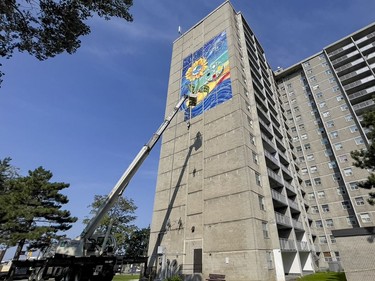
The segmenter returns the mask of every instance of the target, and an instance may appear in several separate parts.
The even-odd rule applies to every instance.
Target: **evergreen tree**
[[[369,140],[369,144],[366,150],[365,149],[353,151],[351,153],[352,158],[355,159],[354,166],[371,171],[371,172],[366,181],[359,183],[359,186],[366,189],[371,190],[369,193],[369,197],[368,201],[371,205],[375,205],[375,192],[373,191],[375,187],[375,173],[374,175],[375,167],[375,111],[369,111],[363,115],[364,119],[363,120],[363,126],[369,128],[370,131],[367,136]]]
[[[29,171],[27,176],[7,176],[7,171],[9,171],[9,157],[1,162],[0,167],[5,168],[5,173],[1,173],[2,182],[0,197],[0,244],[10,246],[14,246],[20,241],[27,242],[33,244],[45,244],[50,239],[59,237],[57,232],[61,231],[65,231],[71,228],[71,224],[76,221],[76,218],[71,216],[69,211],[61,209],[64,204],[68,203],[68,198],[59,191],[69,187],[69,184],[57,182],[50,182],[52,177],[52,173],[40,167],[33,171]]]

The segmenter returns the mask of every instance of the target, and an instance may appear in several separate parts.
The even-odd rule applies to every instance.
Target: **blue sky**
[[[19,167],[22,175],[40,166],[53,172],[53,181],[63,181],[72,185],[65,192],[71,201],[66,206],[79,220],[67,234],[72,237],[79,235],[82,230],[81,220],[90,213],[88,207],[95,194],[107,195],[142,146],[163,121],[173,40],[178,38],[178,25],[184,32],[222,3],[222,0],[194,0],[186,1],[172,0],[154,1],[135,1],[131,10],[135,21],[130,23],[117,19],[108,21],[98,18],[90,19],[91,34],[82,38],[82,47],[73,55],[63,54],[47,61],[41,62],[26,54],[16,54],[9,60],[1,60],[5,74],[0,94],[0,116],[1,124],[0,147],[0,158],[10,156],[14,166]],[[313,1],[293,0],[283,1],[273,0],[232,0],[235,10],[242,12],[265,50],[270,65],[275,69],[279,66],[286,68],[318,52],[324,47],[349,34],[375,21],[375,0],[317,0]],[[147,227],[151,222],[160,143],[153,151],[125,191],[125,196],[133,199],[138,207],[136,224],[140,227]]]

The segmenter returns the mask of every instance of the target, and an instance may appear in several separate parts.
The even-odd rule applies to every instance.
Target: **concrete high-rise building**
[[[272,71],[260,44],[241,14],[236,12],[230,3],[227,1],[174,41],[166,108],[167,115],[183,94],[194,93],[198,95],[198,105],[192,108],[186,107],[177,115],[163,135],[151,231],[149,254],[149,269],[164,277],[178,272],[187,276],[187,280],[204,280],[211,274],[224,274],[227,281],[256,280],[285,280],[285,275],[312,272],[329,266],[329,262],[340,261],[340,253],[331,230],[375,225],[375,213],[366,201],[369,191],[358,188],[357,183],[368,176],[368,172],[354,167],[350,155],[351,150],[367,148],[366,130],[361,126],[361,116],[365,110],[375,106],[371,96],[375,93],[375,23],[325,48],[320,52],[284,70]]]

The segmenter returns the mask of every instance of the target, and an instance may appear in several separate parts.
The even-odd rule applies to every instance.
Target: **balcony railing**
[[[297,241],[297,247],[299,251],[309,251],[308,243],[305,241]]]
[[[272,198],[276,200],[285,204],[287,204],[287,201],[285,196],[278,192],[273,189],[271,189]]]
[[[355,105],[353,105],[353,108],[355,111],[366,108],[367,107],[374,105],[375,103],[373,100],[368,100],[363,102],[362,102]]]
[[[288,198],[289,206],[290,206],[296,210],[299,210],[298,204],[294,201]]]
[[[295,188],[293,186],[286,182],[284,182],[285,187],[291,191],[295,193],[296,193]]]
[[[355,93],[349,95],[349,99],[352,100],[360,97],[365,96],[367,95],[375,92],[375,86],[372,86],[372,87],[365,89]]]
[[[299,229],[304,230],[302,222],[298,221],[299,220],[292,219],[292,223],[294,228],[298,228]]]
[[[280,213],[276,212],[275,213],[276,221],[279,225],[280,224],[287,226],[292,227],[291,218]]]
[[[296,247],[294,241],[294,240],[282,238],[279,239],[280,243],[280,246],[281,250],[288,251],[296,251]]]
[[[283,182],[282,178],[270,169],[268,168],[267,172],[268,172],[269,177],[270,177],[281,184],[283,184]]]
[[[267,158],[268,158],[274,163],[278,166],[280,165],[278,159],[273,156],[272,154],[265,150],[264,149],[264,153]]]

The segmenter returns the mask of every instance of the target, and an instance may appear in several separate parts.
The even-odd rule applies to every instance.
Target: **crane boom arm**
[[[108,196],[94,217],[90,221],[80,235],[80,239],[86,239],[91,237],[95,231],[103,217],[116,202],[121,195],[132,178],[147,157],[150,152],[177,113],[180,108],[189,96],[183,96],[179,101],[172,111],[165,119],[161,125],[148,142],[143,146],[134,159],[125,171]]]

